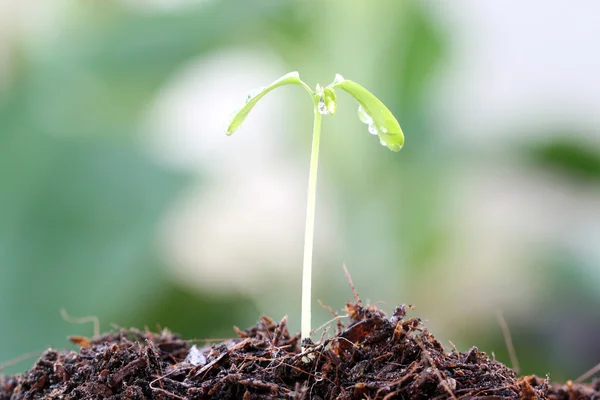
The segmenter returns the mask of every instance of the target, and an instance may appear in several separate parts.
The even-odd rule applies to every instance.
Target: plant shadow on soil
[[[285,318],[278,323],[267,317],[262,317],[255,326],[243,331],[236,328],[237,338],[199,348],[167,330],[157,333],[132,329],[123,329],[91,339],[79,337],[70,338],[79,346],[79,352],[47,349],[29,371],[13,376],[0,376],[0,400],[35,399],[324,399],[554,399],[600,399],[600,379],[588,384],[550,384],[549,379],[532,376],[517,377],[514,371],[474,347],[465,352],[447,351],[422,324],[418,318],[406,318],[406,306],[397,307],[390,319],[374,306],[362,306],[358,300],[345,306],[350,322],[345,326],[336,318],[335,335],[316,343],[300,343],[300,334],[290,335]]]

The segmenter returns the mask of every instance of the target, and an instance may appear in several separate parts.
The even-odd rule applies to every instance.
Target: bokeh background
[[[0,364],[49,346],[68,347],[67,335],[93,335],[92,326],[69,323],[59,315],[63,307],[73,317],[96,315],[103,326],[168,327],[188,338],[233,337],[232,326],[248,327],[263,313],[278,319],[289,314],[291,329],[298,330],[305,204],[312,122],[311,105],[300,87],[285,87],[267,96],[233,137],[224,136],[225,118],[243,103],[246,93],[296,69],[308,84],[329,84],[337,72],[364,85],[384,101],[399,119],[407,138],[401,153],[386,151],[357,119],[355,102],[340,92],[338,114],[324,119],[318,194],[314,271],[314,327],[332,317],[316,303],[317,298],[337,310],[352,297],[341,266],[346,262],[361,297],[389,312],[399,303],[415,304],[414,311],[449,349],[449,339],[462,351],[473,345],[509,364],[496,312],[501,310],[510,327],[523,373],[549,374],[554,380],[574,379],[600,361],[600,100],[599,5],[588,2],[588,11],[565,2],[469,1],[235,1],[231,0],[19,1],[2,0],[0,12]],[[2,364],[4,373],[25,370],[34,360],[29,359],[15,365]]]

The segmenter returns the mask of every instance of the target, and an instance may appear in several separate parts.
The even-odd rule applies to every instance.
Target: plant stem
[[[307,206],[303,266],[302,289],[301,326],[301,339],[310,338],[311,326],[311,291],[312,269],[312,259],[314,236],[314,227],[317,177],[321,124],[322,115],[318,112],[318,100],[316,100],[314,110],[314,119],[312,145],[308,187]]]

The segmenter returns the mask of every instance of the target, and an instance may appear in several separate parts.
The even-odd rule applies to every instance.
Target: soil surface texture
[[[0,400],[33,399],[270,399],[387,399],[565,399],[600,399],[600,379],[588,384],[551,384],[549,380],[531,376],[517,377],[515,372],[501,363],[491,359],[474,347],[465,352],[447,351],[425,328],[417,318],[406,318],[406,306],[398,307],[389,319],[375,307],[364,307],[357,303],[347,303],[346,310],[350,319],[346,327],[341,322],[331,323],[332,335],[316,344],[306,343],[302,349],[299,335],[290,336],[285,319],[278,323],[263,316],[256,325],[244,331],[236,329],[237,338],[215,344],[199,347],[166,330],[160,333],[145,332],[131,329],[114,332],[92,339],[77,337],[71,339],[80,347],[78,352],[47,349],[30,370],[16,376],[0,376]]]

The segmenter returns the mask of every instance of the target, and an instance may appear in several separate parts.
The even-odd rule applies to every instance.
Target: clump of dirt
[[[238,338],[200,348],[166,330],[160,333],[144,332],[132,329],[109,333],[95,339],[71,338],[81,347],[78,352],[47,349],[30,371],[18,375],[0,377],[0,400],[35,399],[177,399],[410,399],[600,399],[600,380],[588,385],[550,385],[549,380],[533,376],[517,377],[514,371],[499,362],[490,359],[475,347],[463,353],[454,349],[448,352],[427,330],[417,318],[406,318],[406,306],[398,307],[389,319],[375,307],[364,307],[357,303],[348,303],[346,307],[351,322],[345,327],[338,321],[337,334],[316,344],[306,343],[301,347],[299,335],[290,336],[285,319],[278,323],[263,316],[256,325],[244,331],[236,329]]]

